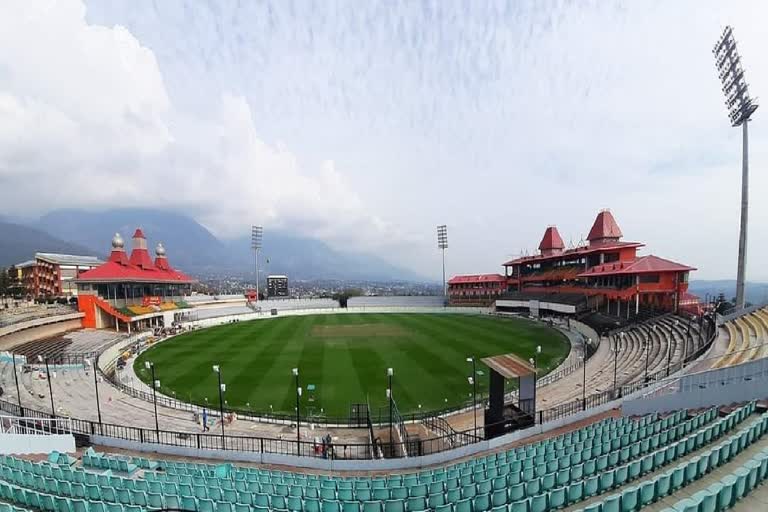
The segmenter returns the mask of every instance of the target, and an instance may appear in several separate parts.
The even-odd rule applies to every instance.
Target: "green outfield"
[[[227,407],[290,413],[295,411],[295,383],[290,369],[297,367],[300,373],[300,384],[304,391],[301,401],[302,415],[311,413],[347,417],[350,403],[369,401],[373,410],[386,404],[387,367],[394,368],[393,394],[402,412],[436,409],[459,404],[470,398],[472,389],[467,380],[472,368],[465,358],[514,353],[526,359],[533,355],[536,345],[543,346],[539,364],[545,372],[559,364],[568,354],[569,344],[562,334],[541,324],[519,319],[451,314],[383,314],[364,313],[296,316],[229,324],[187,333],[149,349],[136,360],[135,371],[147,384],[152,380],[144,365],[145,360],[152,361],[163,393],[188,401],[218,407],[217,378],[211,367],[217,363],[221,368]],[[478,390],[487,390],[487,369],[479,363]]]

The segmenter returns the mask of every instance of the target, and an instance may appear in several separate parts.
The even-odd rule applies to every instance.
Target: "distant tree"
[[[9,278],[8,269],[0,267],[0,295],[8,295],[9,285]]]
[[[721,292],[718,297],[716,303],[716,312],[719,314],[723,314],[727,312],[735,307],[735,298],[731,301],[726,301],[724,293]]]

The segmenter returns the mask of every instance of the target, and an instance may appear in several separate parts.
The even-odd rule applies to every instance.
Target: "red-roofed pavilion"
[[[557,293],[565,301],[573,301],[574,296],[584,296],[587,302],[583,307],[597,309],[624,317],[645,307],[654,310],[679,311],[683,296],[689,304],[692,298],[687,294],[689,275],[695,268],[653,255],[640,256],[636,252],[645,245],[639,242],[622,241],[623,234],[611,211],[606,209],[598,213],[589,232],[586,242],[567,249],[555,225],[547,227],[539,245],[539,254],[521,257],[503,263],[506,292],[515,293],[517,301],[525,301],[525,293],[538,301],[558,301]],[[481,276],[455,276],[449,283],[477,282]]]
[[[156,258],[153,262],[147,247],[147,241],[142,230],[138,227],[133,236],[133,247],[130,255],[126,254],[122,237],[117,233],[112,241],[112,251],[105,263],[79,275],[77,279],[79,310],[84,313],[83,326],[93,328],[114,327],[118,330],[123,326],[128,331],[151,326],[169,326],[178,319],[182,309],[189,308],[183,298],[189,294],[191,285],[195,280],[170,265],[163,245],[159,242],[156,248]]]

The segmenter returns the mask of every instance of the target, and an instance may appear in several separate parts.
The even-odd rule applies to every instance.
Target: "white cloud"
[[[386,224],[368,212],[332,161],[303,166],[285,145],[270,145],[260,139],[251,109],[243,97],[224,92],[213,98],[206,117],[177,110],[169,99],[155,55],[122,26],[106,27],[86,23],[84,6],[76,0],[41,3],[20,2],[4,6],[0,21],[0,144],[0,201],[9,213],[32,214],[58,207],[144,206],[185,209],[222,236],[244,235],[252,221],[297,230],[309,235],[370,245],[387,229]],[[349,237],[350,230],[358,230],[363,236]]]
[[[575,3],[360,2],[340,0],[296,6],[288,2],[137,2],[133,0],[88,0],[87,24],[80,3],[14,4],[14,13],[0,12],[0,184],[14,193],[0,191],[0,201],[30,213],[57,206],[128,204],[184,208],[221,235],[243,233],[252,222],[309,234],[342,245],[384,251],[392,258],[438,278],[440,265],[433,235],[436,223],[449,225],[448,273],[497,271],[507,256],[536,246],[546,225],[556,223],[566,240],[585,235],[598,209],[611,206],[627,238],[647,242],[648,251],[699,267],[698,277],[734,277],[739,204],[740,136],[728,125],[710,49],[725,24],[734,24],[753,96],[766,97],[768,69],[758,55],[766,43],[764,2],[725,3],[712,0]],[[759,200],[767,182],[768,134],[760,109],[752,128],[752,190],[749,275],[758,280],[768,278],[759,256],[768,250],[768,202]],[[56,179],[57,187],[39,186]]]

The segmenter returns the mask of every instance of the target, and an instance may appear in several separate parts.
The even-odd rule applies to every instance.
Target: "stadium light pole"
[[[223,394],[226,390],[226,384],[222,384],[222,379],[221,370],[219,365],[213,365],[212,367],[213,371],[217,374],[218,380],[218,388],[220,407],[221,439],[222,437],[222,448],[226,451],[225,436],[224,421]]]
[[[469,384],[473,386],[473,408],[474,430],[474,434],[477,435],[477,389],[476,378],[477,374],[476,369],[476,361],[474,357],[467,357],[466,361],[472,364],[472,376],[468,378]]]
[[[44,360],[46,369],[46,376],[48,383],[49,391],[51,406],[51,413],[53,418],[56,418],[52,387],[51,378],[49,367],[49,358],[46,356]],[[40,355],[37,356],[38,362],[42,362],[44,358]]]
[[[155,377],[155,366],[153,362],[149,361],[145,361],[145,368],[151,371],[152,386],[153,394],[154,412],[156,428],[156,434],[159,442],[159,425],[158,418],[157,405],[156,388],[159,387],[160,383]]]
[[[301,455],[300,454],[300,398],[302,391],[299,382],[299,372],[298,368],[293,368],[292,373],[295,378],[296,396],[296,410],[297,432],[297,454]]]
[[[259,295],[259,268],[258,255],[259,251],[262,247],[263,231],[263,227],[254,225],[252,227],[251,236],[252,248],[255,254],[255,264],[256,286],[257,302],[260,300]]]
[[[19,409],[20,416],[24,417],[21,401],[20,389],[19,385],[17,368],[16,363],[16,354],[12,351],[13,365],[14,377],[17,393],[17,397]]]
[[[392,454],[394,454],[393,422],[393,403],[392,388],[393,368],[388,368],[387,371],[388,380],[387,397],[389,401],[389,436],[390,444],[392,448]]]
[[[442,267],[443,289],[444,301],[447,297],[447,290],[445,274],[445,251],[448,247],[447,229],[447,225],[437,225],[437,233],[438,247],[442,252]]]
[[[742,172],[741,209],[738,254],[736,301],[736,308],[745,308],[745,290],[747,246],[749,186],[748,145],[748,123],[752,115],[758,107],[756,99],[750,97],[744,71],[741,64],[741,58],[737,50],[732,27],[726,26],[719,40],[715,45],[713,51],[715,61],[729,113],[729,118],[732,127],[742,126]]]

